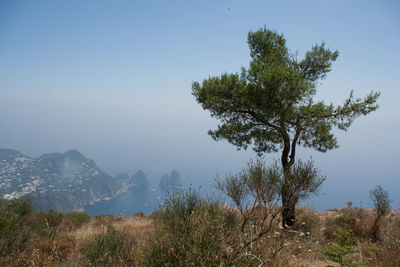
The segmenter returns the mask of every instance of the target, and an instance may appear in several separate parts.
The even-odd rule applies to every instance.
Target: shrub
[[[238,174],[234,175],[228,174],[223,181],[217,179],[217,189],[228,197],[234,205],[233,209],[237,211],[239,226],[238,237],[239,241],[231,245],[233,258],[246,258],[259,264],[264,265],[270,261],[283,247],[283,241],[279,242],[273,242],[275,246],[261,246],[262,240],[272,231],[278,228],[278,215],[282,212],[282,207],[278,207],[278,203],[282,198],[282,187],[284,183],[290,183],[291,190],[293,198],[304,197],[309,193],[314,175],[314,170],[311,163],[306,165],[298,164],[292,174],[293,175],[302,173],[302,179],[293,179],[289,182],[284,176],[283,171],[277,163],[267,166],[260,158],[255,161],[250,161],[247,167]]]
[[[218,190],[226,195],[235,206],[227,206],[218,201],[200,197],[199,192],[192,188],[185,192],[175,193],[166,199],[164,208],[158,218],[160,228],[156,234],[157,239],[148,250],[146,254],[146,266],[161,266],[165,265],[178,266],[241,266],[266,265],[283,247],[283,240],[275,241],[267,239],[268,234],[273,230],[277,229],[279,223],[278,216],[282,210],[277,205],[281,197],[282,179],[283,173],[277,164],[270,166],[265,166],[261,160],[249,162],[248,167],[236,175],[227,174],[224,180],[216,180]],[[308,191],[301,186],[293,185],[297,189],[296,193],[305,195]],[[308,174],[308,169],[303,171]]]
[[[135,244],[125,235],[119,232],[109,225],[106,232],[95,235],[88,238],[81,244],[80,248],[87,261],[88,265],[93,266],[131,266],[134,260],[132,248]]]
[[[21,217],[28,215],[34,212],[33,206],[30,200],[25,198],[26,199],[16,199],[11,201],[6,204],[5,205],[7,210],[16,216]]]
[[[88,214],[84,212],[77,211],[73,211],[66,214],[65,215],[65,222],[68,228],[73,229],[79,228],[80,227],[84,224],[90,222],[91,218],[92,217]]]
[[[160,228],[156,234],[157,239],[148,250],[146,254],[146,266],[161,266],[165,265],[180,266],[230,266],[265,265],[283,249],[284,243],[281,236],[277,239],[268,235],[272,230],[276,230],[279,224],[278,216],[282,210],[277,205],[281,199],[283,176],[282,170],[277,164],[267,166],[259,159],[255,161],[250,161],[247,168],[235,175],[227,174],[223,180],[216,179],[217,189],[228,197],[234,206],[227,206],[218,201],[213,201],[208,198],[201,198],[198,191],[190,187],[189,191],[175,194],[166,199],[162,213],[157,216]],[[304,178],[304,183],[299,180],[291,185],[296,196],[306,196],[319,187],[311,181],[315,174],[315,170],[310,162],[304,165],[298,164],[295,174]]]
[[[316,213],[312,211],[304,208],[297,208],[296,211],[296,216],[297,220],[294,226],[294,230],[300,231],[304,233],[312,233],[310,234],[318,233],[320,228],[320,220],[319,216],[315,214]]]
[[[368,260],[369,265],[373,266],[392,267],[396,267],[400,266],[400,255],[399,251],[394,249],[387,246],[383,246],[382,244],[372,243],[369,242],[363,245],[361,250],[363,255],[365,259],[369,259]]]
[[[334,232],[333,234],[336,239],[337,244],[329,248],[325,253],[326,258],[331,261],[340,264],[341,267],[347,266],[348,267],[358,266],[365,265],[359,262],[360,259],[354,255],[360,253],[360,252],[351,248],[351,246],[355,244],[359,239],[349,237],[353,230],[342,231],[344,230],[338,228],[338,232]],[[335,266],[329,265],[326,267],[333,267]]]
[[[0,215],[0,252],[2,256],[8,253],[9,253],[10,250],[12,246],[21,227],[21,223],[18,219],[13,216],[9,216],[6,212],[2,211]]]
[[[233,231],[236,224],[236,219],[229,210],[224,210],[220,202],[201,198],[197,190],[191,188],[187,191],[172,194],[165,200],[164,209],[158,214],[159,226],[155,234],[155,238],[145,252],[145,266],[227,266],[231,262],[228,254],[225,249],[225,245]]]
[[[64,214],[53,210],[50,210],[46,212],[41,212],[37,213],[37,219],[41,222],[45,224],[49,227],[55,227],[60,225],[64,217]]]
[[[40,236],[54,238],[58,232],[59,231],[58,227],[62,222],[64,218],[64,214],[62,213],[57,212],[53,210],[49,210],[48,212],[41,212],[37,213],[37,219],[34,225],[34,227],[36,231]]]
[[[22,251],[26,247],[25,245],[29,240],[33,233],[30,228],[30,224],[29,224],[32,220],[33,207],[30,201],[26,199],[17,199],[9,201],[0,201],[0,256],[7,256],[13,251]]]
[[[339,211],[339,214],[333,217],[327,219],[326,224],[326,228],[324,232],[325,239],[333,239],[334,235],[333,234],[338,228],[347,229],[352,229],[352,234],[358,238],[366,239],[370,238],[371,234],[370,230],[372,222],[372,218],[371,217],[366,210],[356,207],[351,208],[345,208]]]

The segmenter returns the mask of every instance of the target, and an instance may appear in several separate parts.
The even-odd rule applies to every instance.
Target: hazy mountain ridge
[[[126,187],[120,182],[97,167],[93,160],[87,158],[77,150],[70,150],[64,153],[53,153],[45,154],[34,159],[12,149],[0,149],[0,196],[6,199],[13,199],[25,196],[29,196],[32,200],[35,207],[40,210],[47,210],[52,209],[65,212],[73,210],[83,209],[83,206],[93,203],[102,199],[106,199],[111,198],[126,190]]]

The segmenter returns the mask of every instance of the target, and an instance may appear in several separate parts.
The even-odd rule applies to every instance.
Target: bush
[[[16,199],[4,204],[5,206],[8,211],[18,217],[22,217],[33,213],[34,211],[33,206],[30,200],[28,199]]]
[[[156,234],[156,239],[147,251],[145,261],[147,266],[161,266],[165,265],[176,266],[243,266],[264,265],[271,261],[284,246],[283,240],[273,241],[273,237],[268,240],[268,234],[277,229],[279,223],[278,216],[282,209],[276,205],[281,198],[283,175],[282,169],[277,164],[270,166],[265,166],[261,159],[248,162],[248,167],[235,175],[227,174],[223,180],[216,180],[217,189],[229,198],[234,207],[224,205],[220,202],[200,197],[199,192],[192,188],[187,191],[174,194],[166,199],[164,208],[157,218],[160,227]],[[310,173],[310,168],[299,166],[297,170],[309,182],[292,185],[298,195],[306,196],[312,186],[309,177],[314,177],[314,172]]]
[[[85,240],[81,245],[81,250],[87,261],[88,265],[93,266],[131,266],[134,261],[133,253],[132,252],[132,248],[135,244],[125,235],[119,232],[109,225],[106,232],[92,236]]]
[[[92,217],[88,214],[84,212],[73,211],[66,214],[65,215],[65,222],[68,228],[72,229],[76,229],[80,227],[84,224],[90,222],[91,218]]]
[[[396,267],[400,266],[400,255],[399,251],[394,249],[387,246],[382,246],[382,244],[372,243],[368,243],[364,245],[363,244],[361,251],[365,259],[369,259],[368,260],[369,265],[373,266],[392,267]]]
[[[33,233],[30,229],[30,223],[32,220],[33,207],[30,201],[26,199],[17,199],[9,201],[0,201],[0,256],[7,256],[13,251],[22,251],[26,247],[25,245],[29,240]]]
[[[347,229],[352,229],[353,235],[359,238],[366,239],[370,239],[371,235],[371,231],[370,231],[372,223],[372,218],[369,213],[365,210],[357,207],[351,208],[345,208],[340,210],[339,214],[331,218],[326,221],[326,228],[324,232],[325,239],[332,239],[334,235],[333,234],[338,228]]]
[[[155,238],[145,252],[145,266],[226,266],[230,265],[231,261],[225,246],[230,239],[236,225],[237,225],[236,218],[228,209],[224,210],[220,202],[201,198],[197,190],[191,188],[186,192],[181,192],[170,195],[165,202],[164,208],[159,215],[159,227],[155,234]]]
[[[351,248],[359,239],[349,237],[353,231],[349,230],[345,231],[339,228],[338,232],[334,232],[333,235],[337,242],[337,244],[329,248],[325,253],[326,258],[330,261],[337,263],[342,267],[346,266],[349,267],[365,265],[365,264],[359,262],[361,259],[354,255],[361,252]],[[328,267],[333,267],[335,266],[328,265]]]
[[[40,236],[54,238],[59,231],[58,227],[62,222],[64,218],[64,214],[62,213],[57,212],[53,210],[49,210],[48,212],[41,212],[37,213],[37,219],[34,225],[34,227],[36,231]]]
[[[319,233],[320,225],[320,220],[319,216],[315,214],[316,213],[312,211],[304,208],[297,208],[296,211],[296,216],[297,220],[295,224],[294,225],[294,230],[300,231],[304,233],[308,233],[312,234]]]

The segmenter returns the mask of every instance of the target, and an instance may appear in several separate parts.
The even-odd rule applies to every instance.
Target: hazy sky
[[[132,1],[12,1],[0,0],[0,147],[16,149],[30,156],[36,156],[49,152],[63,152],[74,147],[91,158],[103,169],[113,174],[119,171],[133,171],[139,169],[158,175],[173,169],[179,169],[185,178],[207,183],[217,174],[240,170],[255,153],[251,151],[240,151],[226,142],[215,142],[206,133],[218,124],[195,100],[191,93],[191,83],[225,72],[239,72],[241,66],[247,67],[250,59],[247,43],[247,32],[265,26],[284,34],[288,46],[301,57],[313,44],[325,41],[329,48],[339,50],[340,54],[327,78],[319,87],[318,97],[340,105],[353,89],[356,96],[364,96],[372,90],[380,91],[379,110],[371,115],[358,119],[347,132],[337,132],[340,148],[323,154],[308,150],[300,150],[298,156],[307,160],[311,155],[318,166],[328,177],[320,197],[311,201],[311,206],[318,208],[343,207],[348,200],[368,208],[368,191],[380,184],[388,190],[396,208],[400,208],[400,110],[399,106],[400,96],[400,1],[196,1],[152,0]],[[279,155],[267,155],[266,159],[277,158]]]

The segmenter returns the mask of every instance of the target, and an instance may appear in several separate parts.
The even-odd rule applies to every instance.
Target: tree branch
[[[267,126],[279,131],[281,129],[278,126],[271,123],[267,120],[260,118],[255,111],[248,109],[238,109],[240,110],[236,110],[235,112],[248,114],[249,115],[255,120],[264,124]]]

